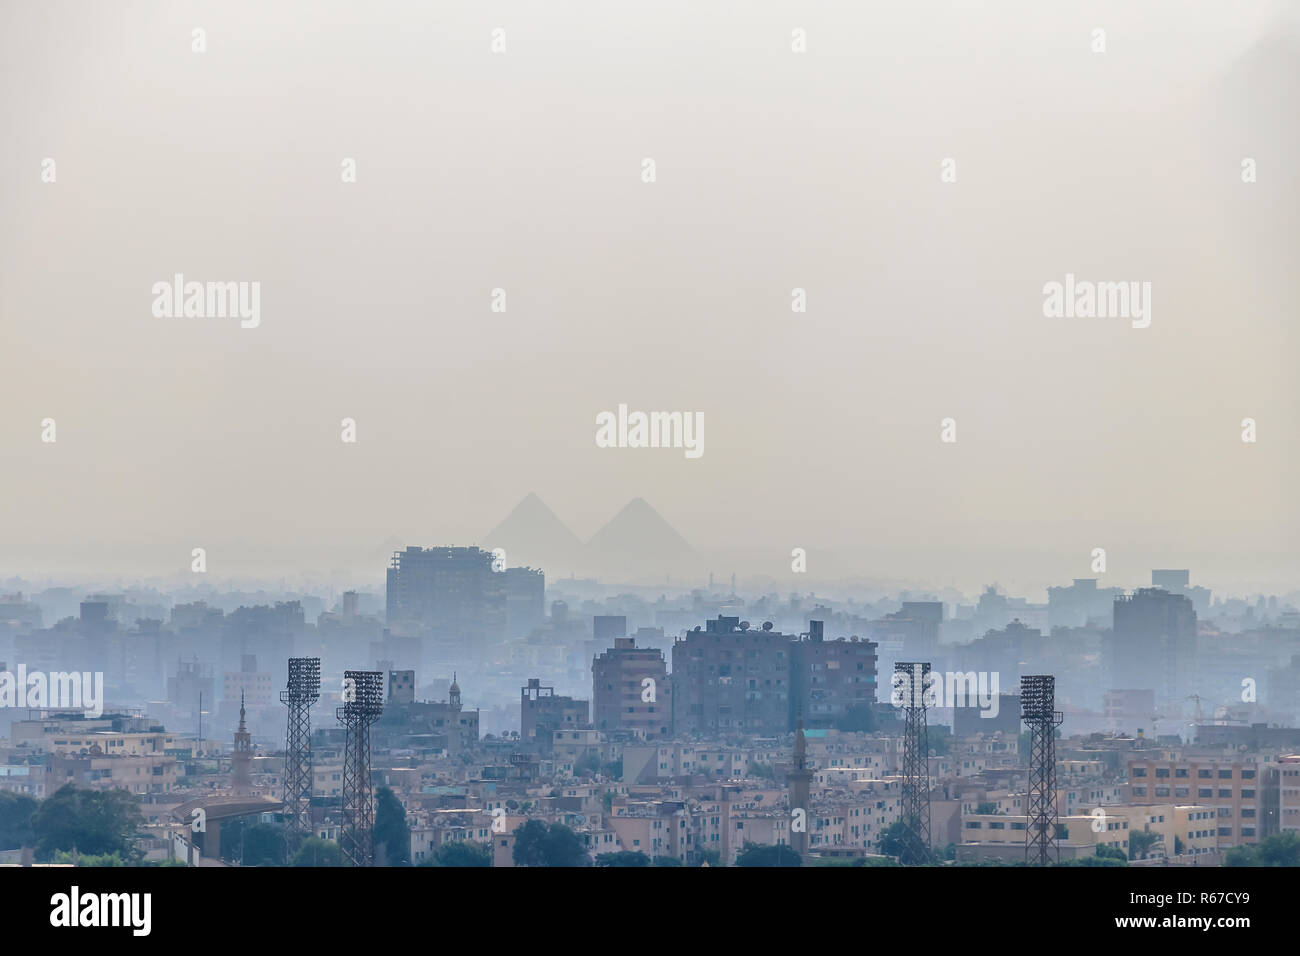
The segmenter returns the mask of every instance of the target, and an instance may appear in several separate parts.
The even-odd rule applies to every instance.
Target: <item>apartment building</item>
[[[1162,755],[1160,759],[1129,759],[1130,802],[1139,805],[1173,802],[1178,805],[1196,805],[1212,808],[1215,821],[1217,848],[1256,843],[1262,836],[1262,798],[1260,793],[1262,765],[1256,763],[1187,756],[1175,752]]]

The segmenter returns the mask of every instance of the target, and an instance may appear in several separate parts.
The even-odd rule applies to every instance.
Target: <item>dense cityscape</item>
[[[695,586],[606,585],[592,577],[547,578],[543,569],[506,565],[507,548],[405,546],[391,555],[384,588],[327,595],[138,587],[102,593],[7,580],[0,616],[0,864],[505,866],[1090,865],[1295,865],[1300,824],[1300,612],[1296,595],[1219,596],[1184,569],[1152,569],[1149,581],[1126,589],[1087,576],[1048,590],[1039,604],[990,586],[978,595],[825,587],[825,593],[759,593],[709,577]],[[1036,715],[1021,690],[1046,677],[1046,712]]]
[[[1294,0],[787,3],[249,0],[0,2],[0,900],[5,930],[27,948],[152,937],[179,948],[402,947],[464,927],[592,948],[650,929],[678,940],[768,945],[775,919],[833,946],[1077,945],[1095,932],[1288,930],[1300,849],[1300,419],[1295,366],[1300,295],[1300,8]]]

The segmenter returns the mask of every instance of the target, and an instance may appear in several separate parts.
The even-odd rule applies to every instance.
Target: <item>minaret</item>
[[[461,690],[457,682],[457,676],[455,670],[453,673],[453,681],[450,687],[449,694],[449,703],[451,708],[456,711],[461,710],[462,705],[461,694]]]
[[[806,863],[809,843],[808,828],[812,810],[809,805],[809,795],[812,772],[808,767],[806,755],[806,743],[801,707],[797,716],[792,767],[787,776],[789,788],[789,804],[791,816],[791,847]]]
[[[252,757],[251,736],[246,727],[244,694],[241,689],[241,704],[239,725],[234,737],[234,750],[232,756],[232,784],[235,794],[246,795],[253,792],[251,777],[251,763]]]

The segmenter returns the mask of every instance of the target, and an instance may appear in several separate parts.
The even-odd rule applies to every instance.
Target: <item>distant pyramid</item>
[[[586,564],[596,570],[633,571],[652,569],[659,573],[670,571],[672,566],[694,556],[694,551],[684,538],[645,500],[639,497],[632,500],[591,538],[586,547]]]
[[[552,577],[563,571],[571,571],[582,550],[582,542],[536,494],[530,492],[482,541],[486,549],[501,548],[506,551],[506,561],[509,566],[529,565],[540,568]]]

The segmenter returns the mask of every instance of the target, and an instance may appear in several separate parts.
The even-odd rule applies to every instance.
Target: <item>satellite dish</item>
[[[741,621],[739,625],[740,630],[745,631],[749,629],[750,625],[749,621]]]

